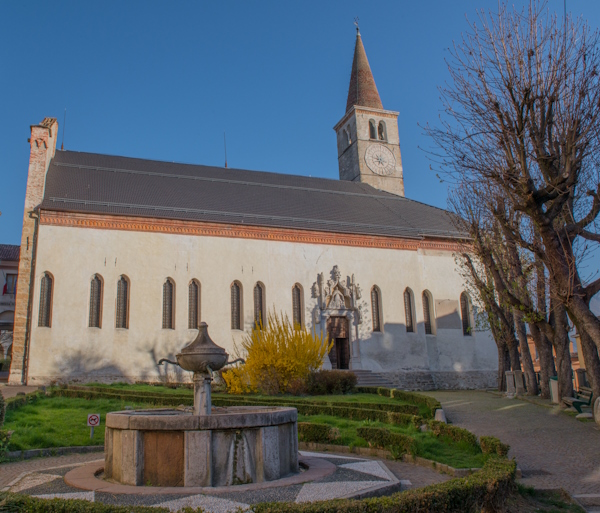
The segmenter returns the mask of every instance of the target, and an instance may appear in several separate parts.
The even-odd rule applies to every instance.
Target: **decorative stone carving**
[[[331,278],[325,281],[323,272],[317,275],[317,281],[312,285],[311,289],[313,298],[318,299],[319,308],[321,311],[326,310],[349,310],[354,312],[359,324],[361,321],[361,317],[357,307],[357,302],[361,297],[361,289],[355,282],[354,274],[342,280],[342,274],[338,266],[334,265],[330,273]]]

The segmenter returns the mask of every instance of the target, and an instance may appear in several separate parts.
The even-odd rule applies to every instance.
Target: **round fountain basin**
[[[271,481],[298,472],[297,421],[297,410],[293,408],[252,406],[213,408],[211,415],[194,415],[190,412],[173,409],[133,410],[108,413],[106,419],[105,454],[105,478],[127,485],[217,487]]]

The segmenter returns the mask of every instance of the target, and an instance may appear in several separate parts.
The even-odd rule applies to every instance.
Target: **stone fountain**
[[[211,373],[240,360],[229,362],[227,352],[210,340],[207,323],[202,322],[199,327],[198,337],[176,354],[177,362],[167,361],[193,373],[194,393],[193,411],[177,409],[132,410],[108,413],[106,419],[104,478],[123,484],[141,486],[147,485],[156,486],[217,487],[277,480],[298,471],[297,412],[296,408],[268,407],[211,407]]]

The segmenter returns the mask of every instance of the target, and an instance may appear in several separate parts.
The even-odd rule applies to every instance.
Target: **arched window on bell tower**
[[[378,139],[382,141],[387,141],[387,135],[386,126],[384,121],[380,121],[378,125]]]
[[[377,139],[376,123],[375,122],[372,118],[370,121],[369,119],[369,138],[372,139]]]

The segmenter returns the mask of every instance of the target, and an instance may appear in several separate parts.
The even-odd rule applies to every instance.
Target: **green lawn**
[[[52,397],[41,397],[33,403],[11,410],[6,411],[5,423],[3,428],[14,432],[10,440],[9,451],[56,447],[95,445],[104,445],[105,417],[107,412],[122,410],[127,406],[144,409],[152,407],[145,403],[133,403],[125,401],[104,399],[89,400],[74,398]],[[90,429],[87,425],[87,413],[101,413],[101,424],[99,428],[95,428],[94,437],[90,440]]]
[[[429,459],[458,468],[478,468],[482,467],[487,457],[478,448],[465,443],[457,443],[445,437],[438,438],[427,432],[421,432],[413,426],[400,426],[371,421],[355,421],[324,415],[309,416],[305,415],[298,415],[299,422],[309,422],[326,424],[336,428],[340,431],[340,438],[334,443],[345,446],[368,447],[367,442],[356,435],[356,428],[364,426],[385,428],[391,431],[408,435],[416,439],[417,443],[417,455]]]

